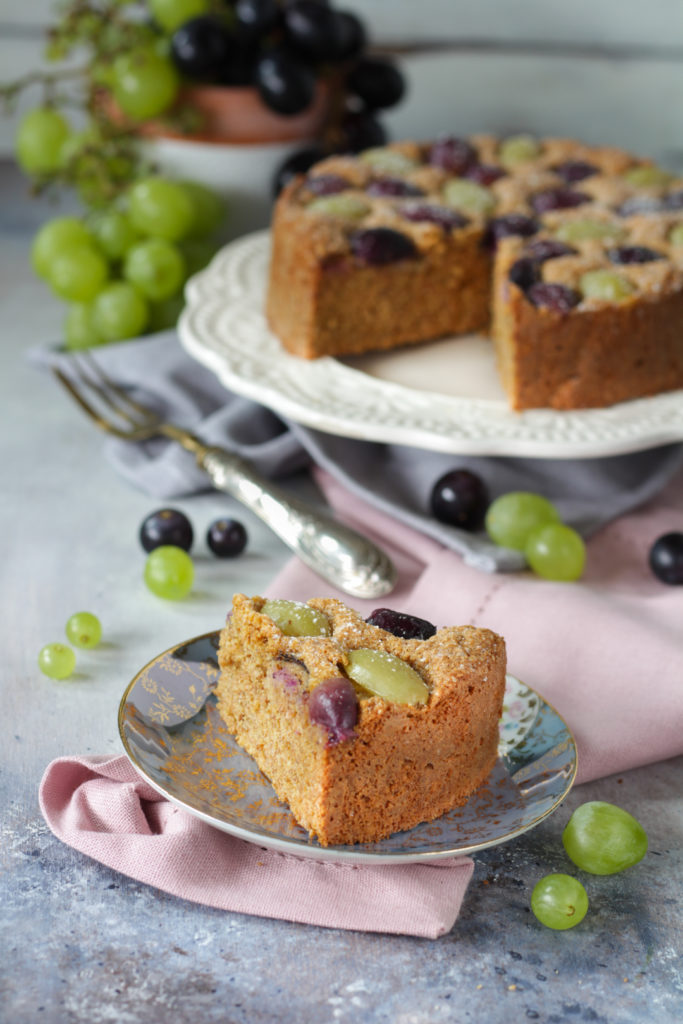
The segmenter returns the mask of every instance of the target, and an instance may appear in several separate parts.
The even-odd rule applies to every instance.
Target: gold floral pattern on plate
[[[565,723],[540,695],[514,677],[508,675],[500,733],[499,758],[487,782],[462,806],[437,819],[377,843],[323,848],[297,824],[287,806],[278,800],[267,778],[230,735],[217,712],[212,691],[218,679],[217,651],[219,634],[215,632],[193,639],[162,653],[141,670],[124,693],[119,710],[119,730],[126,753],[136,769],[154,788],[182,808],[213,826],[251,842],[291,854],[352,863],[400,863],[468,854],[507,841],[531,828],[554,811],[573,785],[577,767],[576,745]]]

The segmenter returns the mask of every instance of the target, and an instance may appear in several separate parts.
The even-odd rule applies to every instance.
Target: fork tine
[[[87,415],[91,417],[102,429],[119,437],[126,438],[130,437],[131,433],[130,429],[123,429],[118,427],[109,420],[105,419],[95,407],[89,402],[86,399],[81,392],[61,370],[53,366],[53,372],[65,388]]]
[[[103,399],[110,407],[134,426],[140,426],[140,417],[144,419],[146,425],[157,421],[159,417],[153,411],[137,402],[119,385],[107,375],[88,349],[78,353],[81,364],[87,364],[89,370],[99,381],[98,391]],[[112,392],[119,401],[119,405],[114,404],[111,398]],[[92,380],[87,381],[93,386]],[[122,408],[122,403],[127,409]]]

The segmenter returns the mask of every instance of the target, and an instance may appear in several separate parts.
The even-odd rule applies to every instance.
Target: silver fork
[[[388,593],[395,587],[396,571],[388,556],[367,538],[274,486],[259,476],[246,461],[222,448],[206,445],[196,436],[172,423],[163,421],[154,411],[136,401],[108,377],[89,353],[74,354],[69,358],[70,376],[55,366],[52,371],[79,405],[102,430],[133,443],[161,435],[177,442],[194,455],[199,466],[207,472],[215,487],[231,495],[260,517],[303,562],[319,575],[346,593],[361,598],[376,598]]]

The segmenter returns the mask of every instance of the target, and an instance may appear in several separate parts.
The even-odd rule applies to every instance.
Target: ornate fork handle
[[[258,516],[314,571],[345,592],[360,598],[376,598],[388,593],[393,589],[396,579],[395,568],[387,556],[369,540],[330,517],[317,512],[307,505],[291,497],[256,474],[246,462],[221,448],[211,447],[197,454],[198,462],[211,478],[215,486],[236,498]]]

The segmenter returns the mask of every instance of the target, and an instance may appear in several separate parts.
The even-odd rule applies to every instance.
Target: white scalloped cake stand
[[[563,412],[541,409],[518,413],[510,411],[497,378],[492,345],[483,337],[469,336],[341,361],[327,357],[311,361],[288,355],[268,328],[264,316],[264,298],[270,247],[269,232],[258,232],[231,243],[219,252],[207,269],[188,282],[185,309],[178,324],[181,341],[188,352],[215,373],[226,388],[254,400],[291,419],[323,432],[370,441],[398,443],[443,452],[478,455],[516,455],[556,458],[594,457],[631,452],[683,440],[683,390],[600,409]]]

